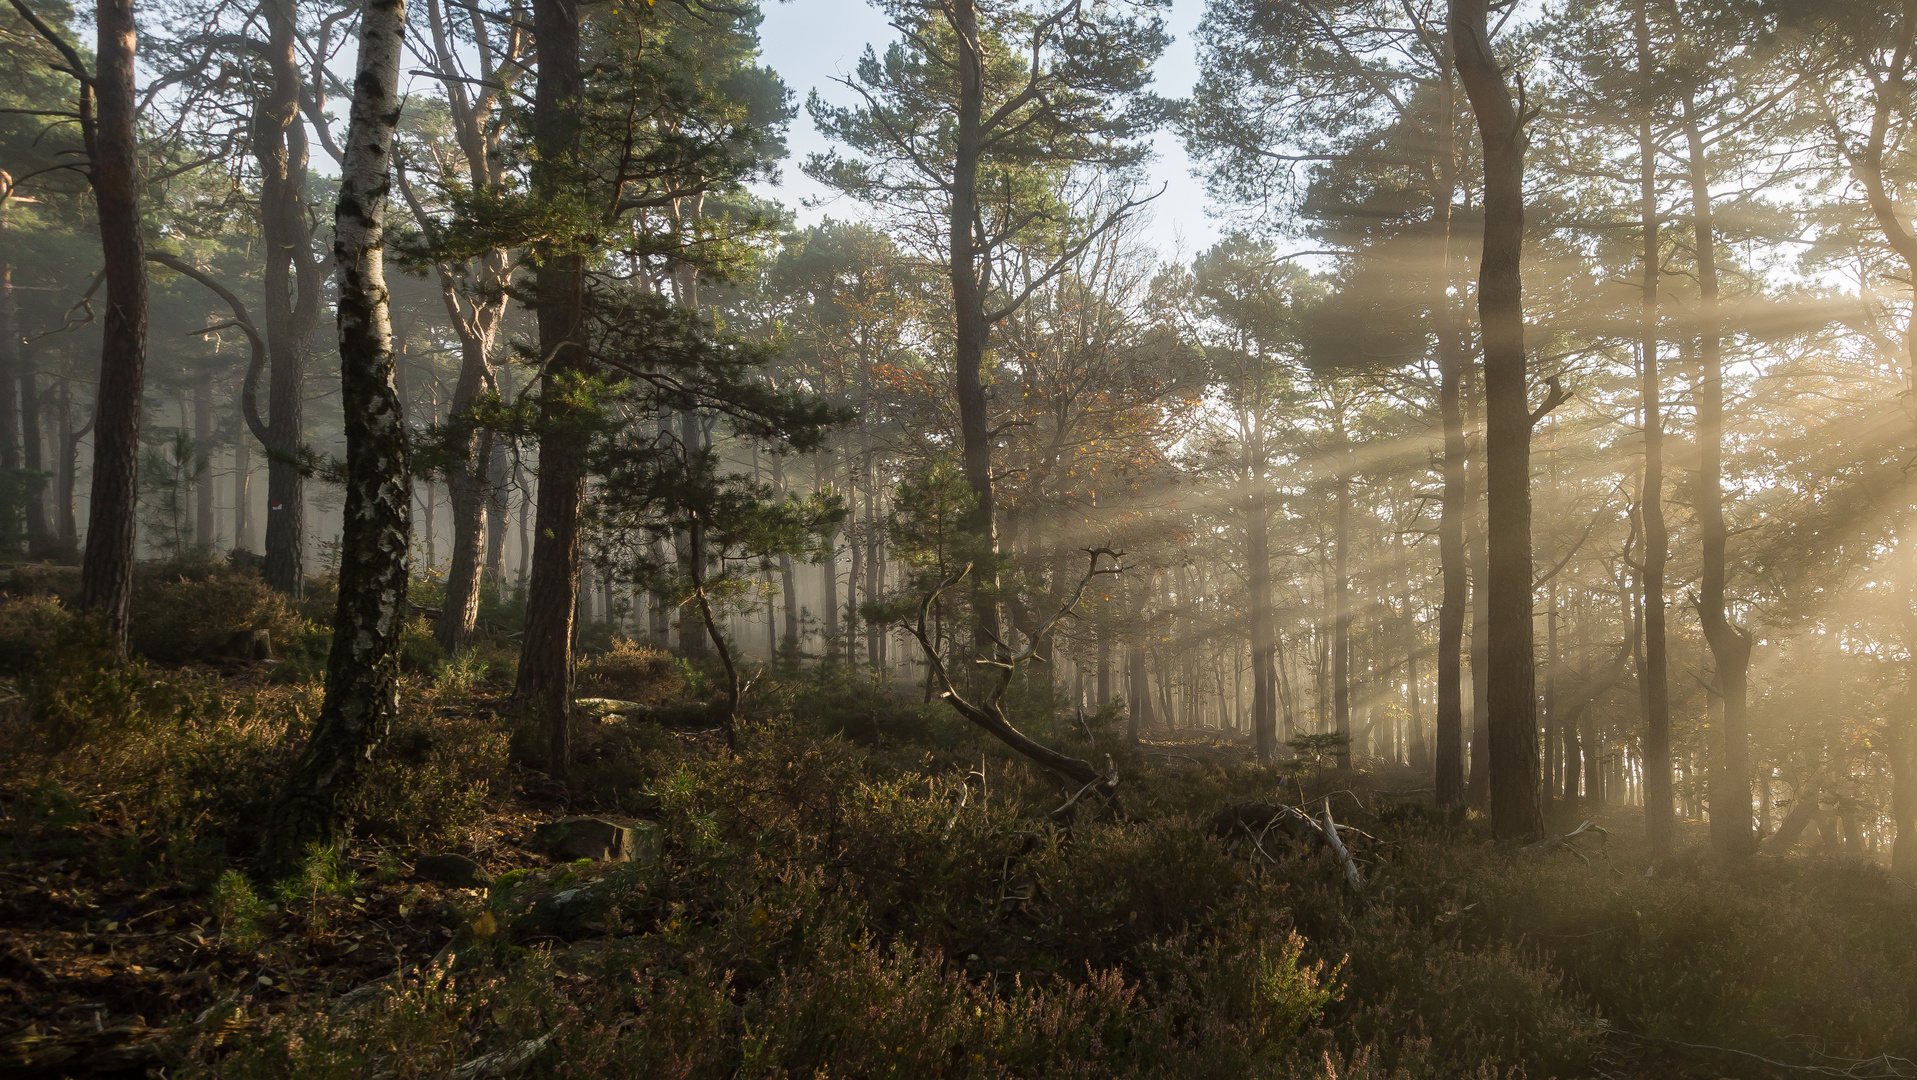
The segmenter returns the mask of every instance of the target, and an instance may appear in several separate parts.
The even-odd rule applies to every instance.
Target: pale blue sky
[[[849,104],[850,92],[830,80],[851,72],[868,42],[881,47],[895,36],[882,15],[861,0],[790,0],[782,3],[767,3],[761,33],[764,62],[782,75],[802,103],[815,86],[828,100]],[[1145,235],[1168,259],[1180,246],[1187,258],[1217,238],[1217,224],[1206,216],[1206,199],[1201,182],[1190,175],[1188,160],[1176,136],[1162,132],[1155,140],[1159,155],[1151,168],[1156,182],[1170,185],[1156,202]],[[827,214],[846,219],[862,216],[862,208],[842,200],[808,211],[800,202],[829,194],[802,174],[797,166],[808,155],[828,145],[803,111],[794,121],[789,140],[792,153],[780,186],[761,192],[794,208],[805,222]],[[1187,95],[1197,75],[1192,34],[1203,14],[1204,0],[1176,0],[1166,23],[1174,39],[1156,66],[1156,91],[1170,98]]]

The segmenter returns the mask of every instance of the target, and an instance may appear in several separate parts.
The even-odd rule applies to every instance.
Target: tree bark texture
[[[451,556],[446,578],[442,612],[435,627],[435,638],[448,656],[456,656],[467,648],[477,627],[489,490],[486,470],[492,454],[493,432],[477,430],[462,436],[458,449],[461,456],[448,471],[447,483],[453,528]],[[456,427],[476,402],[490,376],[487,355],[491,340],[467,343],[462,334],[462,366],[453,394],[451,423]]]
[[[267,452],[268,468],[264,578],[270,586],[290,596],[300,596],[304,581],[304,482],[297,456],[304,443],[303,419],[305,362],[319,317],[322,262],[315,258],[307,202],[308,135],[299,114],[303,81],[298,52],[297,12],[293,0],[269,0],[260,8],[268,29],[262,52],[272,74],[266,94],[256,103],[252,135],[254,153],[261,175],[259,205],[265,261],[263,271],[263,319],[270,359],[267,424],[259,425],[256,407],[247,405],[248,425]]]
[[[35,373],[29,368],[20,368],[19,373],[19,391],[21,451],[21,466],[27,474],[28,490],[24,493],[25,529],[29,558],[36,561],[53,557],[55,544],[46,513],[44,456],[43,420],[46,402]]]
[[[1422,709],[1419,663],[1422,643],[1416,614],[1413,605],[1413,586],[1410,553],[1401,539],[1398,546],[1403,574],[1402,579],[1401,612],[1407,669],[1405,679],[1409,726],[1406,750],[1408,763],[1414,772],[1423,773],[1432,768]]]
[[[504,537],[503,511],[504,456],[495,452],[493,431],[472,425],[469,416],[482,393],[496,388],[491,363],[492,349],[509,304],[510,252],[495,248],[467,260],[462,266],[436,263],[442,302],[460,343],[461,364],[450,406],[449,427],[458,434],[454,461],[446,473],[452,520],[452,549],[446,576],[442,612],[435,626],[435,639],[450,657],[466,650],[477,627],[483,574],[500,564],[497,549]],[[505,125],[494,122],[497,104],[508,88],[524,32],[513,26],[506,44],[507,71],[495,65],[487,22],[473,9],[471,23],[481,81],[476,85],[448,76],[442,82],[454,135],[465,164],[463,178],[476,189],[497,188],[505,179],[498,143]],[[459,69],[441,0],[428,0],[428,34],[441,71],[449,74]],[[431,220],[415,202],[415,219]]]
[[[1271,677],[1274,626],[1270,566],[1268,497],[1263,472],[1255,460],[1249,472],[1253,487],[1247,498],[1247,541],[1248,585],[1251,603],[1250,647],[1253,666],[1253,692],[1252,725],[1258,759],[1265,764],[1274,763],[1278,753],[1278,735],[1276,722],[1275,689]]]
[[[91,432],[93,420],[77,429],[73,427],[73,408],[71,398],[71,381],[62,378],[61,453],[56,470],[56,506],[58,541],[56,560],[69,566],[79,559],[79,535],[75,505],[79,443]]]
[[[1654,858],[1669,854],[1674,836],[1673,783],[1666,624],[1665,575],[1669,541],[1663,506],[1663,452],[1659,347],[1659,295],[1661,250],[1657,201],[1657,152],[1653,132],[1656,99],[1653,91],[1655,71],[1645,0],[1638,0],[1633,15],[1641,103],[1638,118],[1640,165],[1640,213],[1642,233],[1639,359],[1644,455],[1640,512],[1645,542],[1642,592],[1644,657],[1640,678],[1645,717],[1643,744],[1645,759],[1645,836]]]
[[[125,640],[137,539],[137,474],[146,346],[147,280],[139,198],[135,77],[136,30],[131,0],[101,0],[96,9],[97,39],[95,88],[99,115],[88,149],[105,269],[106,301],[95,409],[93,477],[80,592],[80,607],[102,612],[115,636]]]
[[[1460,76],[1477,119],[1485,166],[1484,205],[1485,233],[1478,296],[1485,369],[1490,639],[1488,680],[1490,809],[1494,836],[1508,841],[1541,835],[1533,639],[1533,578],[1529,481],[1529,446],[1533,421],[1528,399],[1521,284],[1525,119],[1504,80],[1491,45],[1487,26],[1488,0],[1450,0],[1451,34]]]
[[[1335,732],[1343,738],[1334,752],[1339,769],[1349,769],[1352,762],[1350,680],[1350,603],[1349,558],[1351,502],[1351,477],[1348,470],[1349,452],[1343,445],[1345,434],[1341,414],[1336,425],[1336,436],[1340,441],[1340,471],[1337,477],[1333,571],[1333,609],[1331,613],[1332,635],[1331,649]]]
[[[1432,316],[1440,366],[1440,415],[1443,432],[1442,498],[1439,527],[1439,550],[1442,593],[1438,619],[1435,773],[1435,800],[1440,808],[1458,805],[1464,798],[1462,679],[1462,641],[1468,602],[1468,569],[1464,536],[1469,496],[1466,474],[1467,455],[1462,402],[1466,355],[1458,318],[1449,293],[1451,278],[1451,232],[1456,176],[1454,85],[1448,43],[1444,50],[1445,68],[1437,186],[1439,198],[1434,202],[1435,265],[1430,287]]]
[[[1691,93],[1686,93],[1684,104],[1698,277],[1701,375],[1697,392],[1698,439],[1700,459],[1695,508],[1703,546],[1697,603],[1701,625],[1714,660],[1715,688],[1723,703],[1721,746],[1711,777],[1711,829],[1714,846],[1725,856],[1740,857],[1753,853],[1757,841],[1750,797],[1751,779],[1747,709],[1747,681],[1753,638],[1733,621],[1725,603],[1728,530],[1723,507],[1722,460],[1724,406],[1722,344],[1715,234],[1707,153]]]
[[[562,781],[568,772],[570,753],[569,707],[574,628],[581,560],[580,520],[585,489],[586,436],[578,429],[577,405],[568,398],[569,380],[589,371],[583,339],[584,265],[579,254],[541,253],[535,266],[535,298],[540,354],[546,360],[540,396],[540,464],[524,637],[515,694],[543,719],[549,732],[549,773]],[[575,0],[534,0],[533,15],[537,73],[534,109],[534,194],[547,200],[560,197],[571,175],[569,166],[579,153],[584,80],[580,59],[580,24]]]
[[[973,601],[976,624],[975,647],[980,655],[990,655],[999,631],[997,541],[991,438],[983,366],[991,328],[986,318],[985,268],[973,232],[979,211],[978,170],[983,154],[984,61],[974,0],[953,0],[949,12],[958,41],[959,98],[957,104],[954,169],[949,214],[949,271],[955,318],[954,362],[963,469],[977,502],[962,527],[973,536],[974,557],[983,561],[973,569]]]
[[[199,474],[195,484],[195,543],[210,553],[216,547],[217,531],[214,508],[214,490],[209,465],[214,438],[213,429],[212,384],[211,374],[203,371],[193,391],[193,419],[196,466]]]
[[[1488,809],[1489,715],[1488,701],[1489,631],[1488,592],[1489,567],[1483,494],[1486,472],[1483,460],[1484,439],[1481,381],[1475,377],[1467,360],[1464,396],[1466,426],[1476,444],[1468,447],[1465,463],[1465,548],[1469,568],[1470,658],[1472,701],[1466,800],[1474,809]]]
[[[323,704],[308,743],[288,780],[268,835],[264,858],[269,866],[286,867],[314,843],[329,841],[337,830],[341,798],[349,793],[390,729],[398,707],[399,664],[397,650],[406,611],[411,515],[407,429],[393,380],[395,359],[383,262],[384,231],[390,192],[393,135],[401,108],[398,85],[405,21],[405,0],[367,0],[361,15],[358,60],[335,219],[335,260],[338,271],[338,333],[347,452],[347,470],[338,596]]]
[[[18,406],[15,385],[21,365],[21,336],[11,264],[0,260],[0,471],[20,468]],[[0,202],[0,234],[6,230],[5,204]],[[0,183],[10,183],[10,179],[0,173]]]

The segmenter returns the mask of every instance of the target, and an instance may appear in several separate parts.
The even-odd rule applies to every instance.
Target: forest
[[[1917,0],[867,0],[716,0],[8,0],[0,12],[0,1072],[10,1077],[295,1078],[1628,1078],[1917,1078]],[[770,61],[778,13],[851,41],[836,74],[810,88]],[[1203,213],[1201,244],[1163,222]]]

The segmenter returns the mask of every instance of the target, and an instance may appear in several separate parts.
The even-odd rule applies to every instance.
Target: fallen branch
[[[931,610],[940,595],[961,583],[972,572],[970,563],[945,579],[921,598],[915,623],[906,623],[903,628],[919,643],[945,700],[956,712],[1065,783],[1091,787],[1109,801],[1115,794],[1117,775],[1115,769],[1103,774],[1088,762],[1053,750],[1019,731],[1004,714],[1003,698],[1021,666],[1033,660],[1041,643],[1060,621],[1072,614],[1088,585],[1097,576],[1122,573],[1121,554],[1108,548],[1086,549],[1090,562],[1076,589],[1058,611],[1034,630],[1024,649],[1014,650],[995,639],[993,656],[977,660],[980,665],[999,669],[984,698],[974,703],[959,691],[943,658],[935,647],[928,626]],[[1113,565],[1101,564],[1108,556]]]
[[[1599,1025],[1605,1031],[1641,1042],[1730,1055],[1760,1062],[1770,1067],[1795,1072],[1859,1080],[1912,1080],[1917,1077],[1917,1065],[1907,1059],[1884,1054],[1869,1058],[1846,1062],[1842,1067],[1831,1065],[1806,1065],[1787,1062],[1737,1048],[1687,1042],[1635,1033],[1607,1024],[1600,1020]],[[1868,1068],[1879,1071],[1862,1071]]]
[[[1363,890],[1363,876],[1349,850],[1339,835],[1339,829],[1332,818],[1330,797],[1326,796],[1321,828],[1326,841],[1342,865],[1348,882],[1354,890]]]
[[[526,1063],[546,1048],[554,1037],[552,1032],[535,1038],[523,1041],[511,1047],[485,1055],[456,1067],[451,1074],[453,1080],[482,1080],[508,1072]]]
[[[1542,855],[1554,850],[1565,850],[1577,856],[1580,860],[1588,865],[1589,861],[1585,854],[1576,847],[1577,840],[1588,835],[1597,835],[1602,838],[1601,847],[1608,847],[1608,831],[1586,819],[1575,829],[1569,832],[1545,838],[1526,846],[1521,850],[1526,853]]]
[[[1051,812],[1050,816],[1056,818],[1062,817],[1072,810],[1077,803],[1086,795],[1096,790],[1110,791],[1116,787],[1118,779],[1115,763],[1110,755],[1107,755],[1108,770],[1104,776],[1098,777],[1087,783],[1069,797],[1063,805]]]
[[[1261,855],[1274,864],[1279,862],[1264,849],[1263,838],[1277,827],[1295,842],[1329,849],[1337,860],[1348,883],[1355,889],[1363,889],[1363,873],[1341,835],[1342,831],[1358,831],[1338,824],[1331,817],[1330,800],[1327,796],[1322,819],[1315,819],[1297,806],[1253,803],[1234,804],[1216,813],[1210,821],[1214,834],[1227,837],[1241,831],[1250,838]]]

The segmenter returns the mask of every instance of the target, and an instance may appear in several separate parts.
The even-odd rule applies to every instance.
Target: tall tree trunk
[[[488,459],[485,558],[484,578],[489,588],[498,594],[505,591],[505,548],[509,533],[511,480],[509,456],[505,440],[494,435]]]
[[[1485,163],[1484,210],[1485,233],[1478,294],[1485,371],[1490,633],[1489,695],[1491,824],[1499,839],[1519,839],[1541,834],[1533,640],[1533,578],[1529,484],[1529,444],[1534,421],[1528,399],[1521,284],[1525,119],[1506,85],[1491,46],[1487,24],[1488,0],[1450,0],[1451,33],[1461,79],[1476,115]]]
[[[196,542],[205,552],[212,553],[217,546],[217,527],[214,505],[214,489],[210,466],[211,451],[214,440],[213,423],[212,380],[210,373],[203,371],[194,389],[194,435],[196,458],[195,463],[200,473],[195,486]]]
[[[681,604],[677,626],[681,654],[695,662],[704,661],[717,643],[709,640],[709,621],[703,618],[703,608],[695,604]],[[696,520],[690,528],[678,536],[678,554],[681,572],[688,581],[703,579],[705,567],[695,564],[705,556],[702,538],[703,523]],[[699,309],[698,268],[691,262],[679,261],[672,264],[672,279],[677,307],[695,312]],[[688,455],[697,454],[710,443],[699,410],[691,409],[678,414],[680,442]],[[674,201],[669,211],[681,230],[692,230],[703,215],[703,194],[694,194]],[[815,468],[821,468],[829,453],[815,461]]]
[[[799,668],[801,630],[795,564],[791,555],[782,553],[779,558],[779,582],[784,620],[777,652],[779,666],[793,671]],[[788,492],[783,455],[773,454],[771,465],[776,498],[783,500]]]
[[[492,335],[462,334],[462,362],[452,401],[449,422],[451,429],[463,432],[455,448],[457,457],[446,472],[453,529],[451,558],[446,577],[442,611],[435,628],[435,639],[448,656],[456,656],[467,648],[477,627],[489,487],[486,472],[492,456],[493,433],[489,430],[468,429],[470,413],[490,379],[489,356]]]
[[[857,639],[861,630],[858,612],[860,590],[864,587],[866,535],[860,525],[857,511],[863,486],[857,461],[852,452],[851,439],[845,441],[845,463],[847,488],[845,502],[847,514],[844,533],[850,562],[846,580],[845,598],[844,657],[848,666],[857,666]]]
[[[1331,653],[1335,730],[1342,739],[1334,752],[1338,768],[1349,769],[1352,761],[1350,699],[1350,599],[1349,568],[1351,477],[1348,469],[1349,451],[1344,445],[1345,435],[1341,402],[1340,413],[1334,424],[1334,437],[1339,440],[1340,470],[1337,477],[1333,571],[1333,596]]]
[[[822,662],[829,666],[838,663],[841,651],[838,587],[838,526],[834,525],[830,534],[824,537],[825,557],[819,562],[822,627]],[[825,492],[830,490],[831,484],[826,478],[825,470],[832,457],[829,451],[822,451],[815,459],[815,491]]]
[[[878,515],[878,496],[873,464],[874,453],[869,432],[862,432],[863,452],[861,459],[861,469],[864,492],[865,592],[868,601],[876,602],[882,597],[884,586],[884,530]],[[883,631],[881,625],[868,623],[866,631],[867,664],[876,671],[883,663]],[[1052,645],[1049,639],[1042,645],[1044,659],[1049,663]]]
[[[1755,850],[1756,838],[1752,811],[1747,708],[1747,678],[1752,646],[1751,636],[1732,621],[1725,600],[1728,531],[1723,508],[1722,455],[1724,405],[1722,347],[1716,248],[1708,158],[1691,91],[1686,90],[1684,104],[1699,292],[1700,358],[1702,369],[1696,400],[1700,461],[1695,504],[1702,542],[1702,559],[1696,604],[1704,634],[1713,654],[1716,689],[1723,704],[1721,751],[1711,777],[1711,832],[1715,848],[1724,856],[1743,857]]]
[[[1418,660],[1421,649],[1421,637],[1413,604],[1411,553],[1401,539],[1399,545],[1403,570],[1402,585],[1402,615],[1407,667],[1406,678],[1409,729],[1407,743],[1408,763],[1414,772],[1424,773],[1431,769],[1432,765],[1422,714],[1421,690]]]
[[[1642,585],[1644,665],[1639,674],[1646,719],[1643,740],[1645,760],[1645,835],[1654,859],[1669,854],[1674,833],[1666,620],[1665,572],[1669,543],[1663,508],[1661,381],[1659,357],[1659,298],[1661,247],[1657,213],[1657,149],[1653,140],[1655,68],[1645,0],[1636,0],[1633,17],[1641,100],[1639,114],[1641,254],[1640,383],[1644,452],[1640,513],[1645,537]]]
[[[476,628],[483,577],[501,588],[503,567],[505,461],[490,430],[475,427],[468,418],[481,393],[495,387],[491,365],[492,346],[508,305],[509,252],[494,248],[468,259],[458,268],[443,262],[436,265],[443,303],[461,346],[461,366],[451,405],[451,429],[459,434],[447,479],[453,522],[453,548],[446,578],[443,610],[434,630],[440,646],[450,655],[466,649]],[[503,179],[496,106],[508,90],[517,71],[524,38],[520,26],[509,29],[502,64],[495,62],[492,33],[476,8],[471,11],[471,25],[481,79],[471,84],[450,75],[459,68],[442,0],[430,0],[426,7],[428,33],[439,68],[451,126],[465,162],[464,179],[479,191],[498,186]],[[401,173],[398,179],[423,229],[430,220]]]
[[[1906,681],[1902,698],[1893,702],[1885,721],[1885,750],[1890,764],[1891,784],[1889,812],[1893,831],[1891,871],[1895,878],[1917,886],[1917,651],[1906,662]],[[1908,530],[1898,541],[1904,557],[1904,574],[1898,592],[1902,626],[1907,640],[1917,640],[1917,535]],[[1768,793],[1769,781],[1764,782]]]
[[[95,88],[99,115],[88,151],[103,253],[107,294],[96,396],[92,488],[80,587],[80,606],[102,611],[115,637],[124,642],[136,549],[137,473],[146,345],[147,281],[138,194],[135,74],[136,29],[131,0],[101,0],[96,7],[97,39]]]
[[[319,315],[320,265],[313,257],[306,196],[307,136],[299,111],[303,82],[298,53],[297,11],[293,0],[268,0],[261,9],[269,31],[263,52],[272,73],[267,93],[257,104],[253,124],[254,152],[261,172],[260,213],[265,254],[263,311],[270,358],[268,425],[252,429],[268,453],[267,510],[264,577],[270,586],[291,596],[300,596],[304,581],[304,483],[297,457],[304,440],[305,363]]]
[[[252,553],[256,542],[252,518],[252,511],[250,446],[244,433],[239,433],[234,439],[234,482],[233,486],[234,508],[234,550]]]
[[[1130,637],[1127,651],[1128,701],[1128,738],[1135,744],[1142,733],[1153,724],[1153,711],[1149,680],[1148,663],[1142,629],[1136,627]]]
[[[950,17],[958,40],[957,72],[959,81],[954,151],[954,168],[948,223],[948,261],[955,320],[954,362],[963,469],[977,502],[962,527],[971,537],[972,550],[965,555],[974,561],[972,595],[976,625],[974,647],[980,656],[992,656],[999,630],[996,512],[987,398],[983,368],[991,327],[987,324],[985,274],[989,267],[977,249],[975,229],[979,213],[978,170],[983,154],[984,57],[981,52],[975,0],[953,0]]]
[[[360,766],[376,755],[398,709],[398,644],[404,621],[410,536],[410,494],[407,431],[393,380],[394,356],[383,257],[393,135],[401,110],[397,81],[405,24],[405,0],[367,0],[361,15],[359,55],[335,217],[335,260],[339,275],[338,326],[347,455],[347,470],[338,596],[324,699],[309,742],[289,777],[269,827],[264,853],[267,866],[286,869],[313,843],[330,840],[337,828],[341,797],[354,789]]]
[[[56,472],[57,491],[58,543],[57,561],[64,565],[72,565],[79,560],[79,536],[75,503],[77,483],[79,444],[90,432],[95,424],[92,420],[76,430],[73,425],[73,409],[71,397],[71,380],[62,379],[61,455]]]
[[[514,487],[520,494],[520,511],[517,517],[518,527],[518,557],[515,578],[516,585],[522,588],[529,587],[530,567],[533,544],[530,530],[536,513],[537,488],[537,478],[528,472],[520,462],[516,461],[513,467]]]
[[[1466,787],[1466,801],[1475,808],[1488,809],[1489,717],[1489,605],[1488,590],[1489,568],[1483,493],[1486,472],[1482,456],[1484,448],[1480,386],[1467,366],[1464,388],[1466,422],[1478,442],[1474,452],[1468,454],[1465,463],[1466,547],[1470,578],[1471,644],[1470,648],[1472,701],[1469,772]]]
[[[1451,294],[1451,227],[1456,183],[1454,70],[1447,36],[1442,50],[1443,88],[1433,232],[1435,265],[1430,284],[1430,302],[1440,367],[1440,412],[1443,436],[1442,496],[1439,527],[1439,547],[1442,596],[1438,617],[1435,773],[1435,800],[1440,807],[1456,806],[1464,797],[1462,682],[1462,640],[1468,600],[1468,572],[1464,535],[1469,490],[1466,481],[1467,448],[1462,407],[1462,386],[1467,358]]]
[[[37,561],[53,556],[55,542],[50,530],[46,512],[45,474],[43,457],[44,443],[42,424],[45,402],[34,371],[21,368],[19,382],[21,464],[27,474],[27,487],[24,494],[25,528],[29,557]]]
[[[1127,585],[1129,591],[1127,644],[1126,653],[1127,702],[1129,713],[1129,734],[1131,741],[1136,742],[1141,732],[1153,723],[1153,714],[1147,656],[1145,612],[1149,606],[1156,583],[1156,574],[1148,572],[1141,581],[1137,575],[1128,576]]]
[[[1111,701],[1112,677],[1112,630],[1108,627],[1099,629],[1097,646],[1098,650],[1096,665],[1095,686],[1098,707],[1102,707]],[[1133,741],[1137,741],[1134,734]]]
[[[436,569],[438,565],[436,546],[437,528],[436,518],[437,500],[437,486],[429,481],[419,486],[422,488],[420,501],[423,519],[425,563],[428,570]]]
[[[534,547],[516,695],[542,716],[549,730],[549,773],[562,782],[570,768],[569,706],[574,625],[581,557],[580,517],[585,489],[585,438],[574,423],[566,384],[588,372],[589,362],[581,337],[585,286],[583,258],[576,254],[539,253],[534,277],[540,355],[548,358],[539,402],[542,426]],[[533,0],[533,17],[537,67],[533,125],[537,156],[533,173],[534,197],[550,202],[561,199],[572,178],[570,164],[579,157],[584,81],[580,60],[580,25],[575,0]]]
[[[1587,702],[1583,708],[1566,717],[1561,729],[1563,744],[1563,765],[1560,794],[1563,815],[1568,820],[1576,820],[1580,804],[1582,753],[1578,725],[1582,714],[1590,711],[1591,705]],[[1587,625],[1589,614],[1585,597],[1581,593],[1572,607],[1572,625],[1575,631],[1572,647],[1578,658],[1579,684],[1585,686],[1589,675]]]
[[[1248,585],[1251,607],[1250,646],[1253,669],[1252,729],[1258,759],[1267,765],[1276,761],[1278,753],[1275,696],[1271,675],[1274,621],[1270,567],[1268,498],[1262,470],[1254,462],[1251,471],[1252,489],[1247,498],[1247,537]]]
[[[15,390],[17,375],[21,371],[20,352],[21,339],[11,264],[0,260],[0,470],[10,473],[20,467],[19,409]],[[7,227],[6,204],[0,201],[0,237],[4,236]],[[10,532],[13,522],[0,523],[0,537]],[[0,186],[11,187],[11,177],[0,172]],[[9,550],[3,553],[10,556],[14,553]]]

